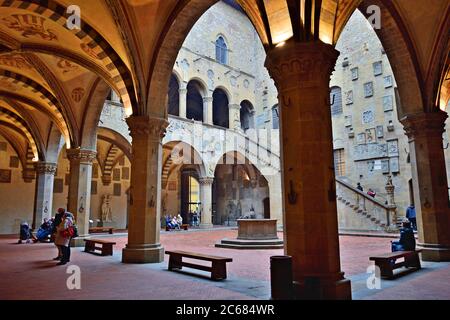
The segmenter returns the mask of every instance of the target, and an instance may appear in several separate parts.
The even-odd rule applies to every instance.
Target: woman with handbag
[[[70,241],[73,236],[74,232],[73,225],[73,220],[74,218],[71,212],[65,212],[64,216],[61,222],[57,227],[57,231],[55,240],[55,244],[61,249],[62,255],[61,261],[56,265],[64,265],[70,261]]]

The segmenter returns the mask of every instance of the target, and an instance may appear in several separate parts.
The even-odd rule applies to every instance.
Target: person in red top
[[[368,195],[374,198],[376,195],[375,191],[373,191],[370,187],[367,193]]]

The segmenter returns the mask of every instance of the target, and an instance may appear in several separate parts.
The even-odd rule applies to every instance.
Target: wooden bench
[[[98,250],[101,252],[100,255],[105,256],[109,255],[113,256],[113,245],[117,244],[116,243],[111,241],[95,239],[85,239],[85,252],[93,253],[97,253],[94,251]],[[100,247],[96,246],[96,244],[100,244],[101,246]]]
[[[188,224],[182,224],[180,229],[187,230],[188,230],[189,226]],[[177,229],[173,229],[169,228],[170,227],[166,225],[165,230],[168,231],[172,230],[176,230]]]
[[[93,227],[89,229],[89,233],[106,233],[113,234],[113,228],[109,227]]]
[[[222,280],[227,278],[226,267],[226,262],[232,262],[232,258],[222,257],[189,252],[176,250],[177,251],[166,251],[165,253],[169,255],[169,264],[168,269],[172,271],[172,270],[176,269],[181,270],[183,266],[187,267],[201,270],[211,272],[211,279],[216,280]],[[212,267],[182,261],[182,257],[207,261],[212,261]]]
[[[394,274],[393,270],[403,267],[410,268],[412,269],[407,271],[413,271],[421,269],[421,264],[419,254],[422,250],[418,250],[414,251],[401,251],[393,252],[371,257],[369,259],[370,261],[374,261],[376,266],[380,267],[381,277],[383,278],[390,279],[394,279]],[[404,261],[396,264],[396,260],[404,257]]]

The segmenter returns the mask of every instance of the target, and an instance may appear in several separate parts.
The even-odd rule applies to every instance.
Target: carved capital
[[[213,97],[203,97],[203,102],[206,103],[212,103],[213,101]]]
[[[265,65],[274,80],[279,92],[289,89],[308,88],[322,86],[328,88],[331,74],[334,69],[339,52],[331,46],[320,41],[310,42],[300,42],[288,41],[285,45],[269,50],[266,58]]]
[[[37,162],[35,165],[35,169],[37,174],[48,174],[55,175],[56,173],[57,168],[57,164],[55,163]]]
[[[78,149],[67,149],[66,151],[68,160],[71,161],[79,161],[80,163],[87,164],[92,164],[96,157],[96,151],[92,150],[84,149],[80,149],[76,148]]]
[[[411,141],[415,138],[420,137],[424,137],[435,136],[442,137],[442,135],[445,131],[445,122],[448,116],[446,112],[438,111],[439,112],[427,113],[423,113],[408,115],[404,116],[400,121],[404,126],[405,133]]]
[[[201,185],[212,185],[214,181],[214,177],[203,177],[199,179],[200,186]]]
[[[166,129],[170,123],[165,119],[147,116],[132,116],[126,119],[129,128],[131,137],[134,139],[138,139],[142,137],[149,137],[152,139],[159,141],[165,136]]]

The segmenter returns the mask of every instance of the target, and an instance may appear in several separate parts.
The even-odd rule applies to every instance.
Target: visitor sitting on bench
[[[400,230],[400,240],[398,241],[393,241],[391,242],[392,252],[401,251],[415,251],[415,246],[416,244],[413,230],[411,227],[411,223],[408,221],[403,221],[403,226]]]
[[[52,233],[53,228],[52,221],[46,218],[44,218],[44,222],[43,223],[37,231],[36,238],[32,240],[35,242],[41,241],[39,242],[46,242],[50,240],[50,237]]]
[[[181,225],[179,223],[178,225],[177,217],[174,215],[171,222],[172,228],[173,229],[181,230],[180,229]]]

